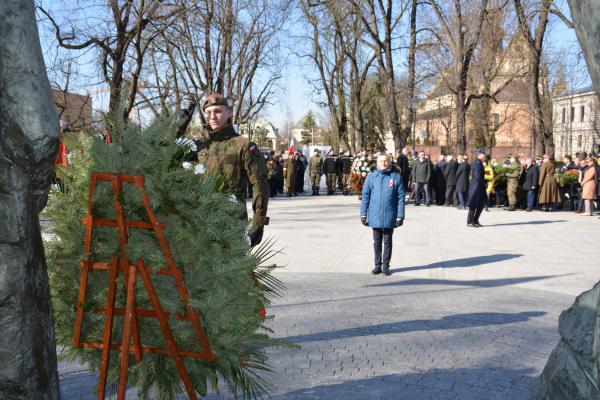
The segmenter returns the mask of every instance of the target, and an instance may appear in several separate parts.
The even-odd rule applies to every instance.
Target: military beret
[[[215,92],[208,96],[205,100],[203,104],[203,110],[210,106],[223,105],[231,108],[231,104],[230,106],[228,99],[223,95]]]
[[[473,153],[477,155],[480,154],[485,154],[485,150],[487,149],[484,148],[480,148],[473,151]]]

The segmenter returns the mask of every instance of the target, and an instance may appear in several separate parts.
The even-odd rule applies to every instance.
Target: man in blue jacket
[[[363,187],[360,215],[362,224],[373,228],[373,234],[375,257],[375,268],[371,271],[374,275],[383,272],[387,277],[391,274],[389,269],[392,251],[392,236],[395,228],[402,226],[405,214],[405,193],[402,176],[392,165],[389,155],[385,153],[380,153],[377,158],[377,170],[368,174]],[[384,246],[382,260],[382,241]]]

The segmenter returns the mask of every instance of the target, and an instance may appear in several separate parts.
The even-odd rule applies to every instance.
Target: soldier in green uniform
[[[314,156],[310,158],[309,166],[309,170],[312,187],[312,195],[319,195],[319,187],[322,174],[323,170],[323,160],[320,154],[319,149],[314,149]]]
[[[295,175],[296,175],[295,171],[296,165],[295,166],[296,161],[294,158],[294,153],[289,153],[284,165],[284,172],[286,188],[287,193],[287,197],[291,197],[296,194],[295,191]]]
[[[509,208],[508,206],[507,211],[515,211],[517,202],[517,192],[519,184],[519,178],[521,174],[521,165],[516,156],[510,154],[509,157],[510,164],[507,169],[506,173],[507,181],[507,195],[509,203]]]
[[[249,181],[253,189],[253,200],[252,205],[253,213],[252,224],[249,229],[248,235],[252,247],[256,245],[262,240],[264,228],[268,223],[267,211],[269,195],[269,187],[267,179],[267,169],[265,161],[256,144],[250,141],[236,132],[232,124],[232,107],[224,96],[218,93],[213,93],[204,101],[203,108],[208,126],[209,136],[206,151],[198,157],[204,157],[208,173],[221,175],[225,178],[231,191],[239,201],[245,204],[245,195]]]

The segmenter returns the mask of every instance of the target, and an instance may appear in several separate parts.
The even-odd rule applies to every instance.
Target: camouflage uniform
[[[507,180],[507,195],[509,203],[509,206],[511,210],[515,209],[517,202],[517,192],[519,184],[519,179],[521,172],[521,167],[520,162],[516,161],[511,163],[507,170],[506,174]]]
[[[317,153],[310,159],[309,168],[310,177],[313,191],[313,195],[319,195],[319,187],[322,174],[323,160],[319,154]]]
[[[223,176],[226,180],[229,188],[240,202],[245,202],[245,198],[248,182],[253,186],[253,198],[252,207],[254,214],[252,223],[260,227],[268,224],[267,210],[269,195],[269,187],[267,179],[267,170],[266,163],[256,144],[250,141],[236,132],[230,124],[221,129],[210,132],[210,139],[205,153],[198,156],[206,158],[206,166],[209,173]]]
[[[295,193],[295,166],[296,160],[294,160],[293,156],[288,156],[285,162],[285,178],[287,194],[287,197],[292,197]]]
[[[352,175],[351,172],[351,167],[354,159],[348,155],[346,155],[339,159],[340,173],[342,177],[343,186],[342,190],[344,195],[348,195],[351,189],[350,184],[350,180]]]

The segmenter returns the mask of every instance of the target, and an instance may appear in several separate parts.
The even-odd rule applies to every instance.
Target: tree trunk
[[[40,46],[33,0],[12,0],[0,2],[0,85],[2,92],[0,99],[0,319],[3,323],[0,338],[0,398],[12,400],[54,400],[59,398],[59,387],[54,329],[46,264],[38,216],[46,204],[60,135],[57,113],[51,93]]]
[[[532,116],[532,134],[534,142],[532,144],[532,152],[531,156],[542,155],[545,151],[545,128],[543,119],[541,101],[539,91],[540,60],[533,49],[530,59],[529,84],[529,100]]]
[[[400,146],[403,147],[406,145],[407,138],[411,135],[414,121],[413,120],[412,104],[415,94],[415,67],[416,45],[417,32],[416,28],[418,0],[412,0],[410,19],[410,25],[411,35],[408,58],[408,72],[407,95],[411,103],[411,108],[407,114],[407,118],[406,123],[400,137]]]
[[[467,149],[466,125],[465,88],[461,86],[458,89],[456,96],[457,101],[456,108],[456,116],[457,138],[457,146],[456,148],[457,154],[464,154]]]

